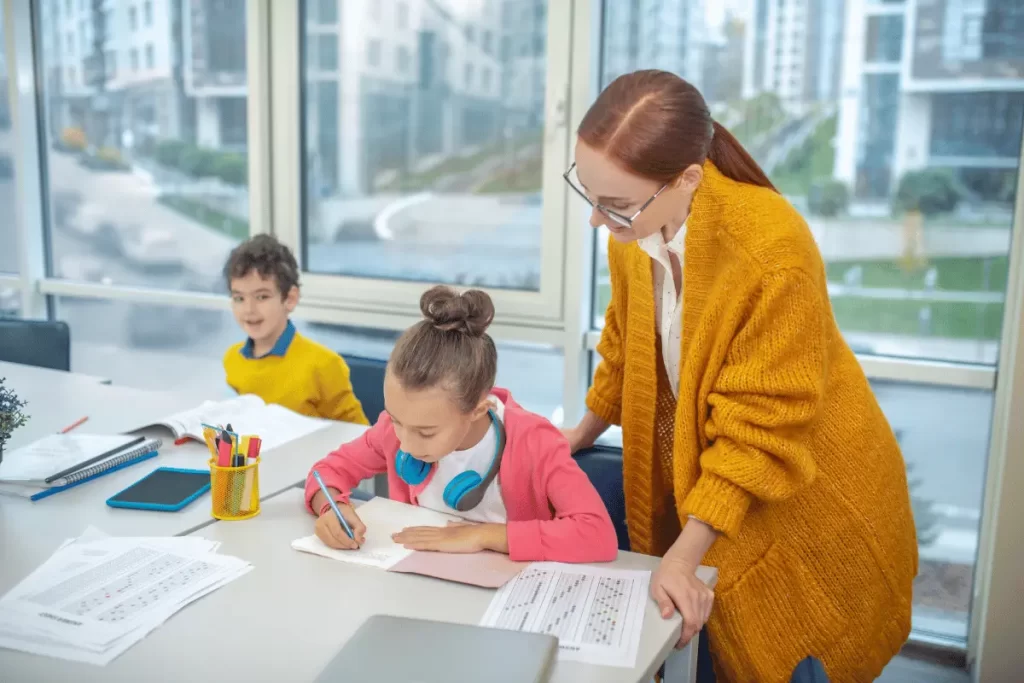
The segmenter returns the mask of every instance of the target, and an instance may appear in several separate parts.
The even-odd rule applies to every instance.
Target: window
[[[154,48],[152,44],[146,44],[145,49],[146,69],[155,69],[155,53]]]
[[[322,25],[333,25],[337,23],[338,19],[338,0],[316,0],[316,14],[315,21]]]
[[[59,79],[42,79],[41,103],[44,163],[48,208],[49,267],[53,276],[71,281],[203,292],[222,292],[220,271],[229,250],[249,233],[244,86],[235,97],[224,97],[225,85],[213,92],[197,77],[191,90],[154,86],[123,92],[125,96],[87,94],[65,99],[59,89]],[[234,41],[245,51],[245,24],[233,20],[218,29],[218,39]],[[62,61],[45,41],[42,45],[40,74],[60,66]],[[128,24],[120,21],[110,23],[110,46],[128,43]],[[140,68],[140,49],[132,48],[124,54],[126,66],[134,72]],[[171,34],[170,51],[182,50],[181,34]],[[147,69],[153,67],[155,45],[145,47]],[[44,15],[40,31],[53,31],[52,18]],[[193,45],[206,43],[205,34],[193,35]],[[74,69],[68,72],[68,85],[75,83]],[[111,69],[116,65],[112,56],[104,60]],[[194,9],[208,3],[189,3]],[[223,99],[238,103],[221,105]]]
[[[74,58],[75,56],[75,35],[72,33],[68,33],[66,37],[66,45],[68,56]]]
[[[108,50],[105,54],[104,58],[107,77],[109,79],[115,78],[117,73],[116,54],[115,50]]]
[[[397,49],[397,59],[396,57],[398,71],[403,75],[409,73],[410,69],[410,53],[408,48],[404,46],[399,46]]]
[[[870,62],[887,63],[900,62],[902,49],[904,21],[902,15],[883,15],[867,17],[867,36],[865,42],[865,61]]]
[[[131,31],[134,31],[138,29],[138,15],[137,8],[133,6],[129,8],[129,26]]]
[[[617,5],[615,26],[604,28],[601,55],[604,83],[624,72],[655,65],[675,70],[708,94],[711,111],[730,111],[728,122],[716,114],[756,158],[776,186],[805,217],[818,240],[824,258],[834,314],[847,343],[874,368],[872,356],[886,356],[898,364],[905,360],[996,366],[1008,277],[1008,256],[1019,165],[1024,103],[1017,80],[991,92],[973,92],[968,75],[944,92],[906,91],[899,74],[870,67],[902,61],[903,16],[855,13],[866,31],[843,33],[862,42],[855,47],[812,34],[801,49],[817,63],[831,65],[832,74],[807,72],[795,63],[772,79],[772,46],[783,29],[768,22],[746,23],[767,35],[750,43],[754,53],[722,63],[726,73],[689,70],[677,43],[653,46],[645,53],[621,38],[620,27],[630,25],[635,8]],[[915,588],[914,629],[964,639],[971,594],[992,408],[992,391],[941,385],[953,381],[944,366],[934,365],[934,386],[873,380],[874,390],[900,441],[908,465],[921,550],[921,572]],[[600,235],[595,249],[594,328],[600,330],[610,297],[605,235]],[[744,88],[744,63],[753,60],[749,73],[768,77]],[[934,53],[961,35],[938,32]],[[707,11],[705,27],[713,35],[718,29],[718,14]],[[751,3],[755,13],[769,3]]]
[[[374,67],[379,67],[381,60],[381,44],[379,40],[375,39],[370,39],[367,48],[367,61],[369,66]]]
[[[397,2],[395,6],[395,17],[396,27],[400,30],[405,30],[408,28],[409,18],[409,8],[407,2]]]
[[[331,115],[307,116],[304,207],[302,235],[306,267],[312,274],[463,284],[539,293],[542,267],[541,192],[545,69],[541,65],[508,65],[499,72],[489,65],[491,83],[483,83],[471,63],[449,68],[449,59],[465,59],[466,35],[435,26],[435,2],[423,0],[395,4],[397,14],[408,4],[409,29],[418,37],[411,51],[401,45],[394,54],[394,73],[415,76],[415,89],[376,69],[381,66],[381,44],[376,38],[368,38],[366,67],[340,76],[340,107]],[[448,3],[457,25],[483,31],[482,18],[465,3]],[[530,44],[534,35],[546,38],[546,27],[516,21],[502,28]],[[323,181],[325,160],[337,160],[337,186]],[[317,90],[306,82],[305,108],[316,107]],[[320,132],[326,121],[337,122],[338,139]],[[503,100],[497,84],[510,78],[510,95]],[[364,32],[355,27],[345,35],[357,36]]]
[[[145,26],[150,27],[153,25],[153,6],[151,0],[146,0],[143,6],[144,8],[144,20]]]
[[[336,34],[324,34],[319,37],[319,69],[326,71],[336,71],[338,68],[338,38]]]
[[[12,126],[12,114],[8,98],[8,76],[5,55],[5,36],[2,16],[0,16],[0,206],[11,207],[15,206],[14,150],[15,146],[14,133]],[[0,273],[15,273],[19,271],[19,255],[16,223],[12,220],[4,220],[0,225]],[[12,291],[8,293],[0,284],[0,317],[8,316],[8,309],[12,309],[11,300],[17,301],[17,293]]]

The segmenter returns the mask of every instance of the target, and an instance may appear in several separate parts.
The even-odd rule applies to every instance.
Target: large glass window
[[[14,139],[12,127],[12,117],[8,94],[9,77],[6,60],[4,25],[2,13],[0,13],[0,206],[11,207],[15,206],[14,151]],[[15,220],[5,220],[0,223],[0,273],[10,273],[19,271],[16,227]],[[4,312],[0,307],[0,316]]]
[[[668,69],[691,81],[705,94],[715,119],[734,132],[785,196],[806,218],[824,257],[834,313],[847,342],[860,354],[996,365],[1002,325],[1012,219],[1020,160],[1023,78],[998,71],[1006,86],[978,93],[971,74],[945,73],[942,92],[904,89],[902,61],[917,53],[903,50],[905,14],[873,14],[868,2],[845,10],[840,3],[806,2],[806,21],[770,9],[770,0],[701,9],[686,0],[620,2],[605,1],[600,73],[604,84],[627,70],[652,67]],[[900,439],[909,470],[923,558],[915,596],[915,628],[961,639],[966,635],[992,407],[992,393],[946,387],[874,382],[877,397]],[[610,297],[605,234],[600,234],[595,252],[594,328],[600,330]],[[983,43],[994,55],[1000,48],[990,15],[1015,16],[999,3],[987,4]],[[949,31],[931,36],[961,45],[962,37]],[[686,29],[667,33],[661,28],[670,19]],[[613,430],[605,437],[614,442],[622,437]],[[942,368],[936,365],[936,382],[942,382]],[[848,50],[851,37],[864,42]]]
[[[541,253],[541,173],[545,79],[546,11],[503,13],[497,3],[469,3],[450,0],[417,0],[394,4],[395,15],[385,17],[362,3],[339,3],[337,28],[324,26],[322,8],[306,1],[304,25],[305,191],[303,238],[305,268],[313,273],[468,284],[531,291],[540,289]],[[326,31],[334,31],[345,65],[327,81],[313,47]],[[509,42],[541,45],[541,50],[521,54],[495,53],[496,38]],[[544,0],[513,3],[546,9]]]
[[[91,3],[79,16],[56,12],[56,3],[40,3],[39,37],[42,48],[43,98],[50,249],[50,269],[54,276],[71,280],[208,292],[219,291],[219,272],[230,249],[249,234],[249,205],[246,150],[246,43],[245,0],[211,0],[203,2],[167,3],[167,11],[153,14],[152,42],[145,47],[145,71],[132,36],[128,2]],[[92,40],[80,41],[81,51],[61,50],[60,35],[72,36],[78,20]],[[128,55],[131,69],[114,69],[113,56]]]

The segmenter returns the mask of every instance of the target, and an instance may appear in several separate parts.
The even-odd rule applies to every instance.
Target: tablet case
[[[118,508],[173,512],[179,511],[203,495],[210,490],[209,470],[190,469],[166,467],[162,467],[154,470],[143,478],[108,498],[106,502],[108,506]],[[168,504],[139,501],[129,501],[115,500],[126,491],[151,477],[156,476],[162,471],[177,472],[193,474],[203,474],[207,476],[206,484],[190,495],[180,501]]]

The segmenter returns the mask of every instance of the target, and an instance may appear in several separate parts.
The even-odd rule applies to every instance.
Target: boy
[[[232,250],[223,272],[232,297],[232,309],[236,320],[249,339],[229,348],[223,359],[228,384],[239,394],[256,394],[268,403],[275,403],[305,415],[368,425],[360,402],[353,392],[346,363],[338,354],[298,333],[288,317],[299,302],[298,264],[289,249],[269,235],[257,235]]]

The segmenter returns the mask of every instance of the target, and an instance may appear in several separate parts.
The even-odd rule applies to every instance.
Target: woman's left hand
[[[669,618],[677,610],[683,618],[683,624],[680,638],[676,645],[677,650],[685,647],[702,628],[709,618],[714,598],[714,592],[696,576],[696,567],[690,563],[685,562],[666,554],[652,576],[650,592],[657,604],[663,618]]]
[[[392,536],[392,540],[408,549],[415,550],[454,553],[475,553],[486,549],[484,525],[455,522],[450,522],[446,527],[412,527],[406,528]]]

